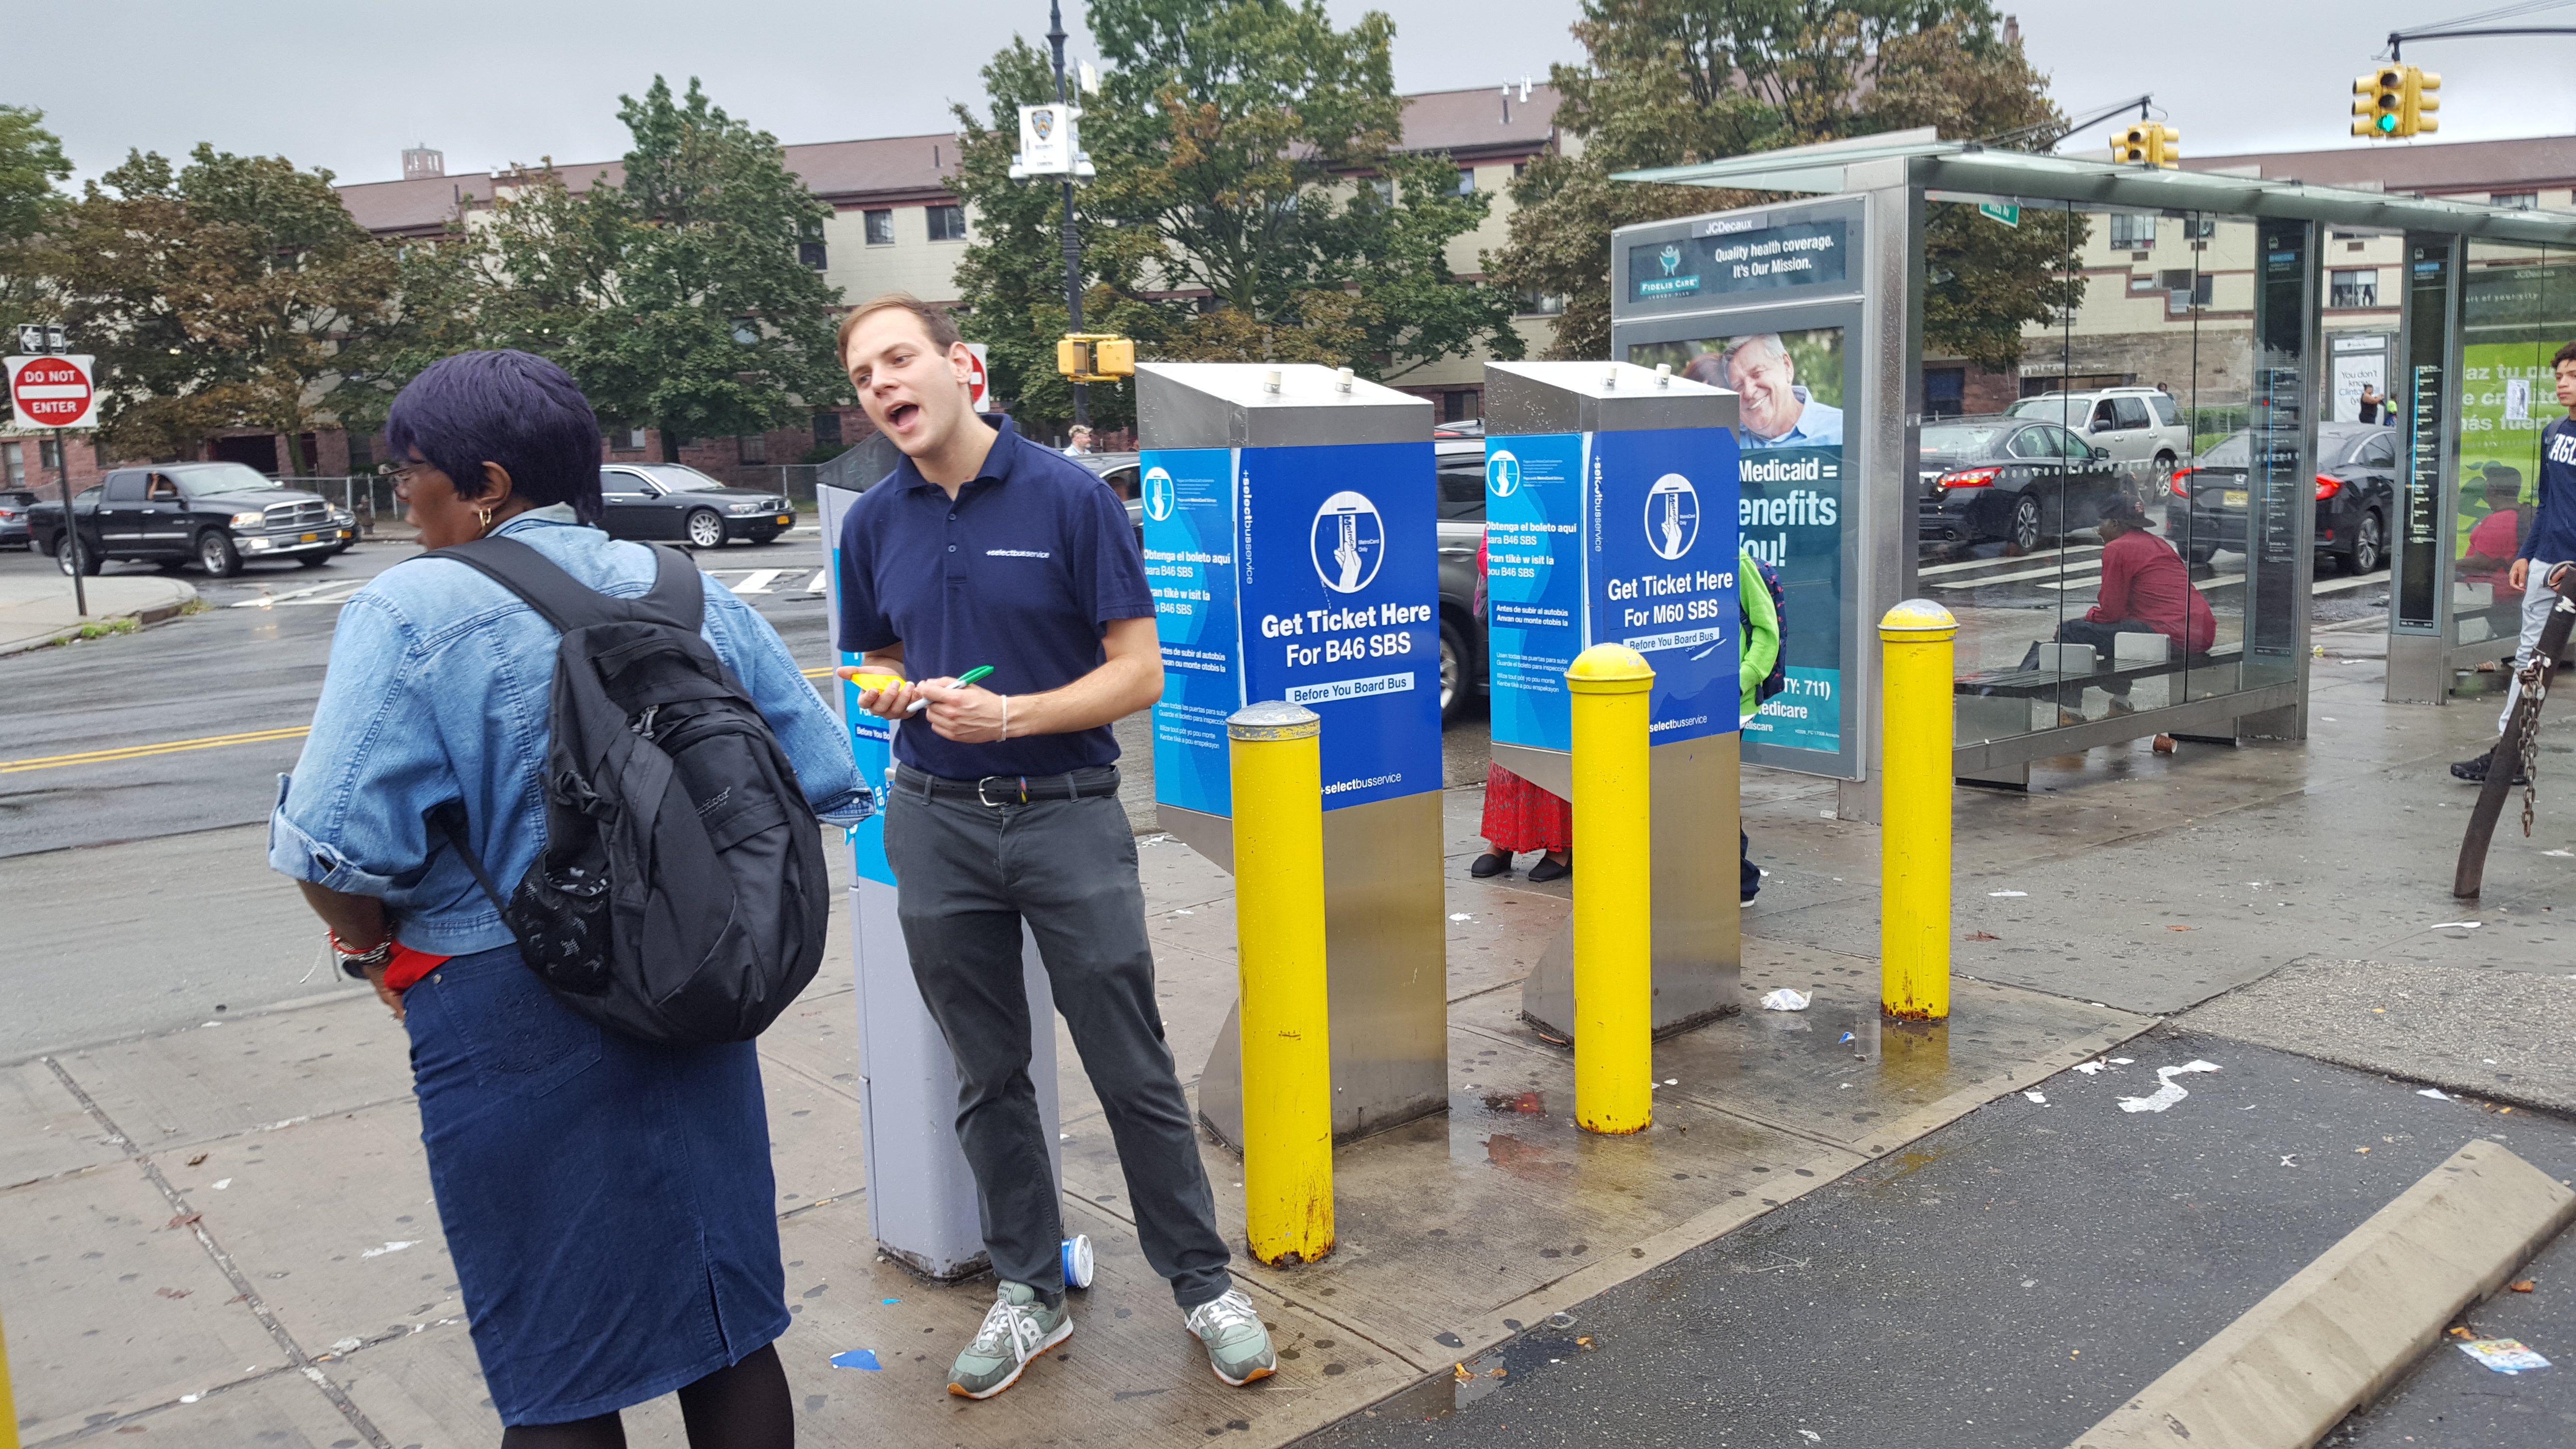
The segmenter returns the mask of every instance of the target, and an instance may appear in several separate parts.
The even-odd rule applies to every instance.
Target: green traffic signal
[[[2383,134],[2394,134],[2398,128],[2399,118],[2395,113],[2381,114],[2376,120],[2376,128]]]

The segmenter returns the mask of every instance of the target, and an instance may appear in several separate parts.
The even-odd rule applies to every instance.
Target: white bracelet
[[[1009,734],[1010,696],[1001,696],[1001,702],[1003,718],[1001,739],[1008,740]]]

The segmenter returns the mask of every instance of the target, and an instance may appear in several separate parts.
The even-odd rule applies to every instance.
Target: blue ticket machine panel
[[[1625,364],[1585,363],[1494,364],[1488,368],[1487,613],[1494,741],[1559,752],[1571,748],[1565,669],[1586,646],[1608,642],[1639,650],[1656,672],[1649,720],[1656,746],[1740,729],[1737,443],[1725,420],[1732,398],[1717,389]]]

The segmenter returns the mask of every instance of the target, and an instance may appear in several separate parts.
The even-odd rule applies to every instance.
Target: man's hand
[[[894,688],[873,690],[862,688],[857,697],[859,709],[880,718],[895,720],[905,717],[914,701],[922,697],[919,687],[905,681]],[[869,663],[858,666],[837,668],[835,672],[840,679],[856,681],[863,673],[901,678],[881,663]]]
[[[925,681],[911,688],[914,693],[931,701],[924,713],[934,732],[943,738],[962,743],[992,743],[1004,738],[1010,710],[1005,697],[977,686],[958,686],[953,679]]]
[[[365,968],[368,979],[381,1001],[388,1006],[397,1022],[405,1018],[402,992],[389,986],[387,982],[388,966],[381,964]]]
[[[2518,557],[2512,564],[2509,575],[2509,583],[2513,589],[2522,590],[2527,586],[2530,560]]]

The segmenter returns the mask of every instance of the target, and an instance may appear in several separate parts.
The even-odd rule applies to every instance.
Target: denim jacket
[[[506,895],[537,858],[545,839],[541,790],[558,635],[552,626],[490,578],[460,563],[424,557],[386,570],[349,599],[339,617],[313,727],[293,775],[283,776],[270,826],[269,864],[285,875],[344,893],[382,897],[403,945],[433,955],[459,955],[511,945],[514,937],[428,816],[447,802],[464,802],[472,845]],[[873,799],[859,778],[847,733],[766,621],[719,584],[706,579],[704,636],[774,729],[810,805],[826,823],[854,825],[873,813]],[[649,591],[656,571],[652,551],[577,524],[560,504],[518,516],[494,531],[535,548],[575,577],[610,596],[633,599]]]

